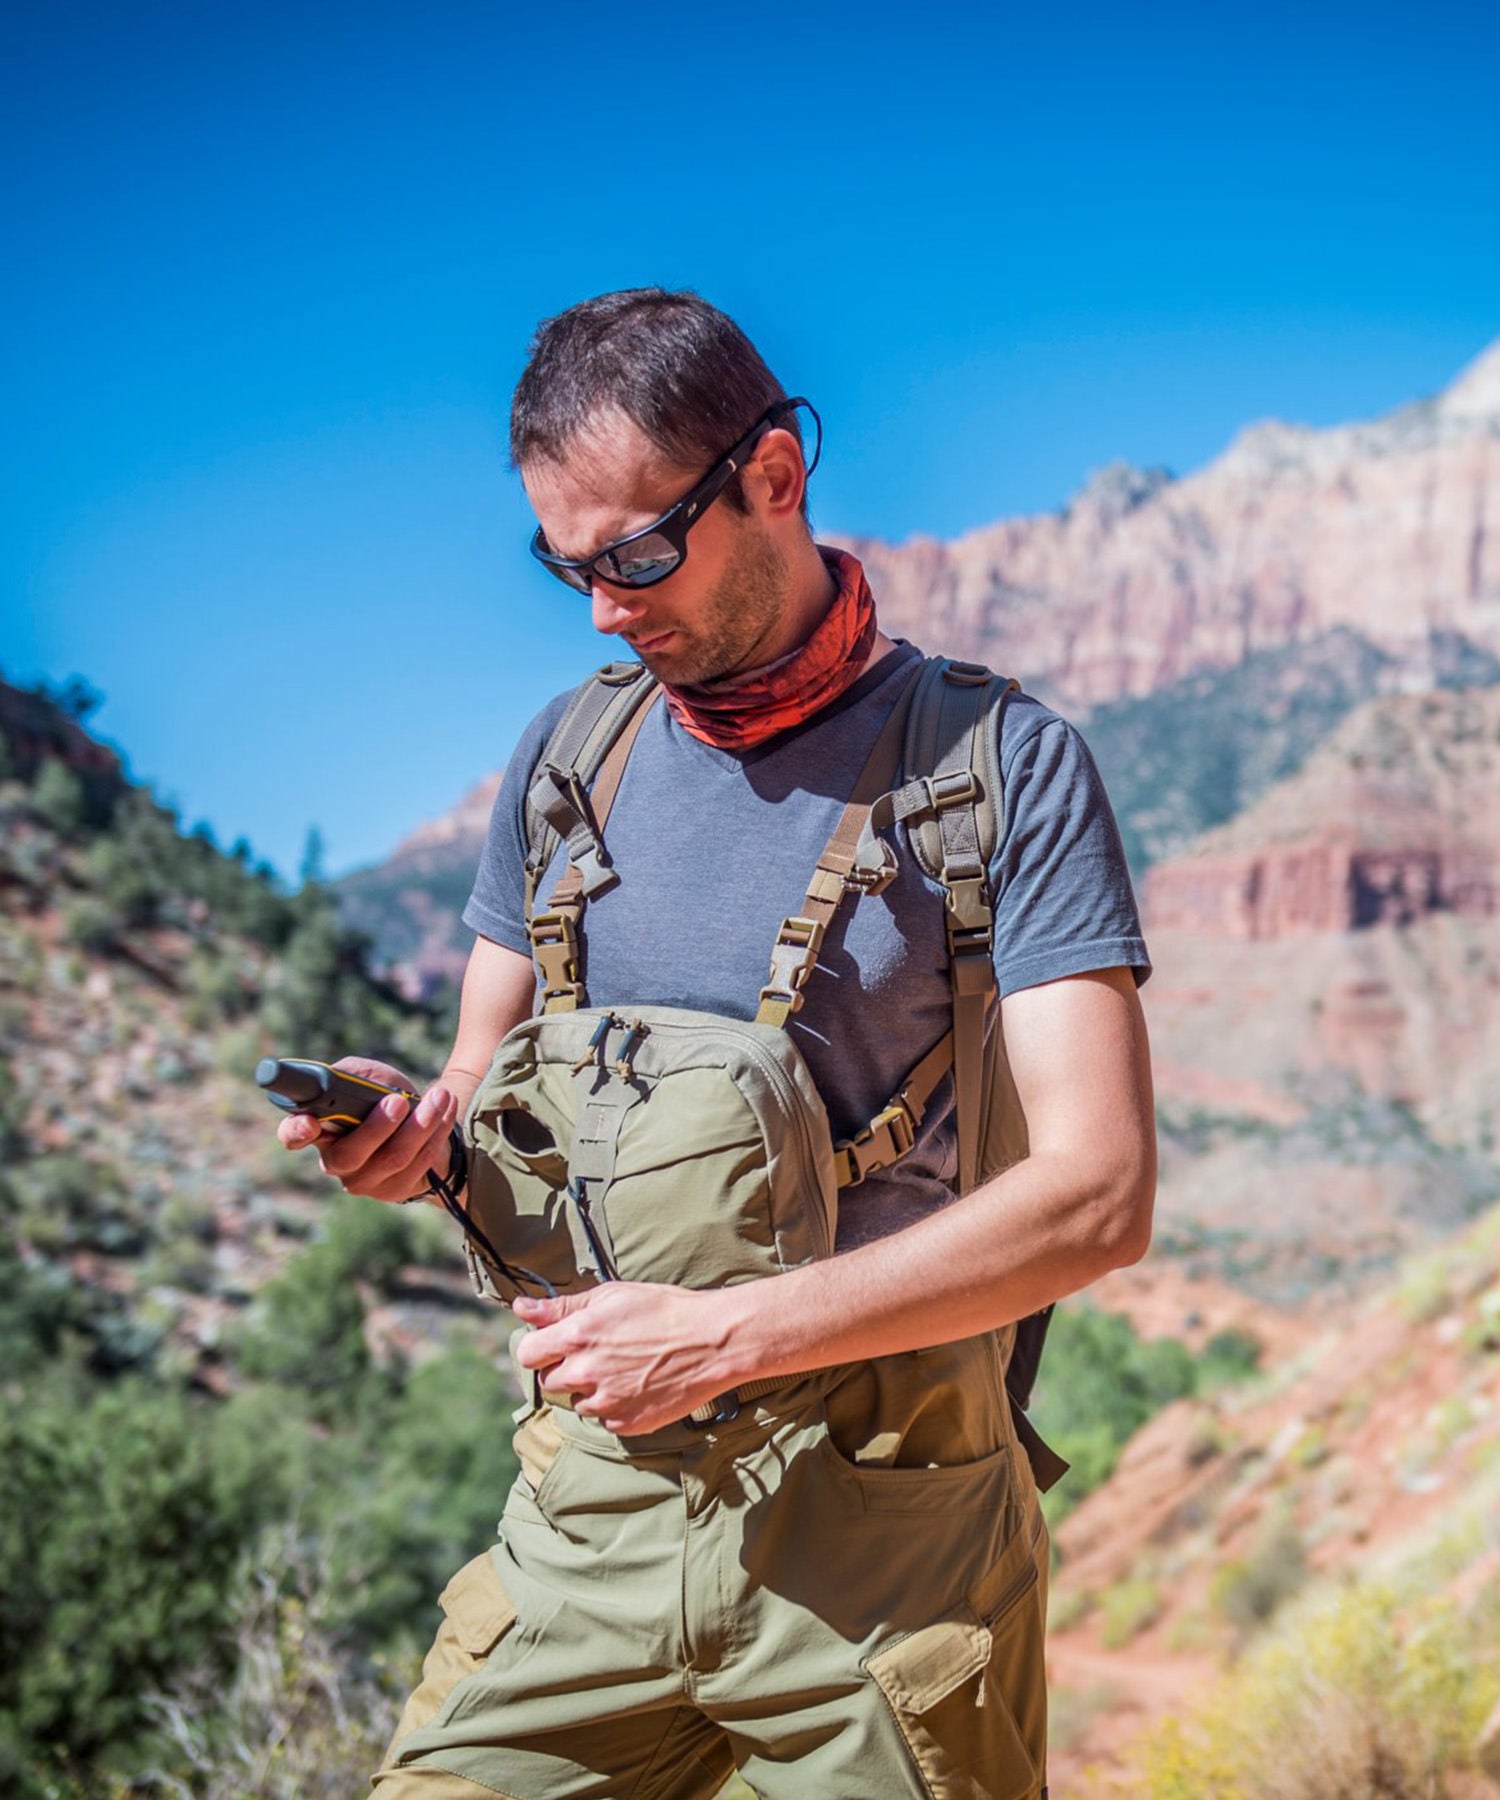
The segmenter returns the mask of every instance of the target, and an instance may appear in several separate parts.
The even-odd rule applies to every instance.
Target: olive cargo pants
[[[375,1784],[377,1800],[709,1800],[736,1769],[764,1800],[1037,1800],[1045,1791],[1044,1616],[1048,1544],[1026,1458],[1014,1442],[995,1340],[987,1336],[807,1378],[712,1431],[675,1427],[624,1443],[593,1422],[551,1405],[530,1414],[516,1436],[523,1471],[508,1499],[497,1545],[459,1571],[442,1597],[445,1618]]]

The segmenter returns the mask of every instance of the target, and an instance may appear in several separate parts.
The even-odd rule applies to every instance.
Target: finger
[[[590,1305],[591,1297],[603,1289],[588,1289],[577,1293],[547,1297],[520,1295],[511,1303],[516,1315],[528,1323],[540,1326],[554,1323]]]
[[[354,1176],[361,1191],[380,1197],[403,1198],[426,1185],[431,1171],[446,1177],[453,1159],[448,1140],[457,1112],[456,1100],[441,1089],[435,1095],[424,1096],[397,1130],[362,1163]]]
[[[283,1146],[290,1151],[304,1148],[326,1136],[332,1136],[318,1120],[306,1113],[295,1113],[281,1119],[277,1126],[277,1136]]]
[[[325,1172],[341,1180],[363,1169],[372,1157],[397,1130],[410,1111],[411,1103],[406,1094],[392,1094],[379,1101],[359,1126],[327,1144],[322,1151],[322,1162]]]
[[[569,1356],[577,1353],[580,1347],[555,1325],[528,1333],[521,1337],[514,1352],[517,1361],[527,1368],[546,1370],[562,1364]]]

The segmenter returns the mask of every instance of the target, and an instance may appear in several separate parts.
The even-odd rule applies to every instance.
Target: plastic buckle
[[[773,948],[768,983],[760,992],[760,1000],[785,1003],[792,1013],[800,1009],[803,997],[801,992],[815,964],[824,934],[824,926],[820,921],[800,916],[784,919]]]
[[[985,933],[985,947],[990,948],[993,914],[984,877],[973,877],[947,880],[947,928],[951,949],[957,934]]]
[[[969,995],[988,992],[994,982],[992,957],[993,943],[992,933],[989,929],[975,930],[954,929],[950,924],[949,934],[950,970],[952,988],[956,994]]]
[[[913,1148],[916,1140],[915,1122],[904,1101],[897,1099],[889,1104],[854,1138],[838,1148],[838,1161],[850,1173],[839,1185],[846,1187],[858,1186],[871,1173],[891,1165]]]
[[[973,769],[965,768],[922,778],[931,808],[938,812],[954,806],[978,800],[982,791]]]
[[[877,838],[872,841],[879,857],[879,867],[866,866],[857,859],[842,878],[842,885],[846,891],[863,895],[875,896],[885,891],[899,874],[898,860],[891,846],[882,839]]]
[[[533,955],[542,977],[544,999],[557,994],[577,991],[578,982],[577,959],[577,934],[572,916],[561,912],[548,912],[533,916],[529,930]]]
[[[696,1413],[681,1420],[682,1424],[693,1430],[707,1430],[717,1425],[733,1422],[740,1415],[741,1407],[737,1391],[731,1390],[704,1404],[713,1408],[708,1417],[699,1418]]]

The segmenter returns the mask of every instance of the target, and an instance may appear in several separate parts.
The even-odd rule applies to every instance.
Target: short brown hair
[[[511,405],[510,458],[517,470],[536,460],[562,461],[572,441],[600,411],[621,410],[666,457],[683,468],[709,468],[786,392],[738,324],[691,290],[670,291],[658,287],[616,291],[582,302],[539,325]],[[724,491],[731,504],[744,511],[746,505],[737,474]],[[780,422],[802,441],[794,412]]]

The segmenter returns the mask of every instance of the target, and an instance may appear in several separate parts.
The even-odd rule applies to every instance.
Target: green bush
[[[55,1152],[33,1158],[15,1173],[14,1183],[20,1202],[20,1225],[36,1249],[48,1255],[81,1249],[122,1256],[141,1254],[150,1244],[152,1235],[147,1210],[127,1192],[118,1172],[109,1166],[91,1162],[71,1152]]]
[[[31,804],[38,817],[65,838],[80,832],[86,820],[86,799],[83,781],[73,769],[56,757],[48,757],[40,766],[32,787]]]
[[[212,1658],[220,1641],[223,1597],[244,1542],[242,1532],[218,1507],[206,1438],[185,1402],[134,1384],[87,1401],[61,1380],[32,1390],[24,1402],[0,1401],[0,1792],[37,1800],[54,1792],[52,1777],[83,1782],[147,1730],[145,1695],[186,1663]]]
[[[1362,1582],[1327,1598],[1314,1609],[1300,1608],[1209,1697],[1149,1734],[1137,1759],[1142,1781],[1130,1788],[1151,1800],[1430,1800],[1452,1793],[1446,1777],[1472,1765],[1472,1745],[1500,1687],[1493,1651],[1495,1620],[1428,1596],[1403,1596],[1389,1586]]]
[[[1128,1644],[1160,1616],[1163,1604],[1161,1592],[1156,1582],[1143,1578],[1130,1578],[1107,1589],[1098,1597],[1101,1616],[1101,1641],[1106,1649],[1117,1650]]]
[[[1242,1636],[1263,1625],[1307,1580],[1306,1549],[1292,1519],[1280,1512],[1268,1519],[1248,1557],[1227,1563],[1215,1573],[1210,1596],[1217,1610]]]
[[[1047,1497],[1048,1518],[1055,1524],[1078,1501],[1109,1477],[1127,1440],[1169,1401],[1195,1393],[1198,1378],[1192,1356],[1185,1346],[1173,1340],[1141,1341],[1129,1320],[1086,1303],[1059,1308],[1052,1321],[1031,1414],[1041,1433],[1072,1466],[1069,1475]]]

